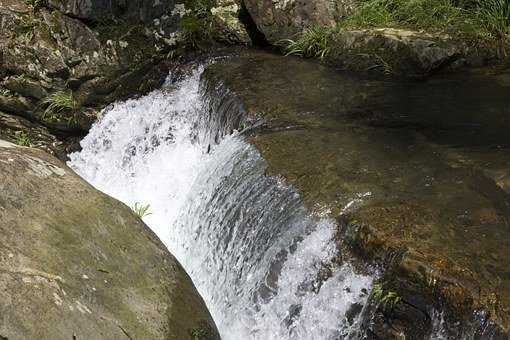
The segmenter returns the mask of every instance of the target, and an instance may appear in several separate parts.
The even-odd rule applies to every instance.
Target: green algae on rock
[[[50,339],[195,339],[198,329],[203,339],[219,339],[216,328],[200,296],[182,267],[144,223],[125,205],[97,191],[64,165],[45,152],[0,141],[0,240],[0,310],[2,317],[0,324],[0,335],[5,338]]]

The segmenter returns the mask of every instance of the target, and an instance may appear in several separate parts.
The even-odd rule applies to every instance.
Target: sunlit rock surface
[[[203,339],[217,339],[216,328],[202,300],[184,270],[158,239],[128,207],[94,189],[63,164],[43,151],[19,147],[0,140],[0,316],[0,337],[11,339],[194,339],[199,333]]]

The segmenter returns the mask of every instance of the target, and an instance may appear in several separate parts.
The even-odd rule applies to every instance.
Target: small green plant
[[[510,0],[484,0],[479,2],[480,9],[479,11],[480,19],[482,23],[490,33],[499,39],[507,39],[510,34]]]
[[[31,7],[35,10],[37,10],[45,6],[46,6],[46,0],[24,0],[24,1],[27,5]]]
[[[148,204],[144,205],[138,202],[136,202],[134,206],[132,208],[133,211],[139,218],[143,219],[143,218],[152,214],[153,213],[149,212],[150,206],[150,204]]]
[[[214,4],[211,0],[199,0],[192,2],[188,1],[188,5],[191,9],[181,19],[180,24],[182,37],[187,47],[193,49],[201,49],[202,43],[212,40],[212,32],[213,20],[211,10]]]
[[[74,115],[77,108],[77,104],[72,91],[58,91],[50,95],[41,101],[41,105],[47,105],[42,117],[44,121],[52,122],[59,121],[66,115],[72,117],[68,118],[69,123],[74,119]]]
[[[19,18],[17,26],[15,30],[16,34],[22,38],[27,43],[31,41],[37,29],[41,24],[41,21],[37,19],[33,13],[29,13],[24,15]]]
[[[328,56],[331,50],[330,43],[331,37],[334,31],[333,29],[324,27],[313,27],[305,30],[297,40],[286,39],[279,43],[284,46],[285,55],[296,55],[321,59],[321,60]]]
[[[7,97],[12,97],[13,95],[11,91],[7,89],[0,89],[0,96]]]
[[[372,291],[372,296],[374,300],[383,305],[383,307],[388,309],[392,309],[402,301],[402,299],[396,292],[390,291],[385,291],[382,286],[381,284],[374,284]]]
[[[14,143],[20,146],[24,146],[29,147],[32,145],[32,141],[29,135],[26,133],[22,131],[20,131],[16,133]]]
[[[13,77],[13,79],[14,79],[19,82],[21,83],[25,83],[29,81],[30,79],[27,75],[23,73],[23,74],[18,75]]]
[[[209,339],[212,337],[212,333],[209,328],[208,326],[204,325],[199,327],[198,327],[191,330],[190,333],[191,336],[193,340],[202,340]]]

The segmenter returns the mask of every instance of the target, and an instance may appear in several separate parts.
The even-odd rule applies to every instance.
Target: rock
[[[49,0],[48,4],[52,7],[74,17],[86,20],[104,20],[116,18],[117,19],[123,19],[135,22],[142,22],[149,23],[167,13],[169,8],[173,5],[173,1],[169,0],[132,0],[128,1],[124,0],[85,0],[87,1],[77,0],[64,1],[58,0]]]
[[[50,154],[61,156],[64,147],[62,142],[49,132],[47,128],[33,123],[23,118],[7,114],[0,112],[0,138],[15,144],[32,147],[44,150]]]
[[[210,10],[213,17],[214,30],[215,34],[215,39],[218,41],[230,44],[239,44],[248,45],[252,42],[246,29],[239,19],[241,7],[236,0],[218,0],[215,6]]]
[[[5,339],[196,339],[196,334],[204,335],[203,339],[219,339],[215,326],[201,298],[181,266],[143,222],[126,206],[94,189],[64,165],[45,152],[0,141],[0,313],[2,317],[0,324],[0,335]]]
[[[271,44],[284,47],[290,40],[296,41],[306,29],[322,28],[327,44],[323,60],[335,66],[354,71],[413,77],[429,75],[437,71],[456,70],[466,67],[476,67],[503,63],[507,59],[505,53],[501,53],[501,46],[485,42],[453,37],[438,33],[429,33],[391,28],[341,29],[335,27],[345,18],[354,13],[361,1],[353,0],[332,1],[328,0],[307,1],[297,0],[267,0],[261,1],[245,0],[246,7],[257,27]]]
[[[48,96],[48,88],[43,85],[41,81],[37,81],[30,79],[20,79],[12,76],[10,77],[6,77],[4,81],[1,83],[6,89],[16,93],[18,93],[25,97],[29,97],[35,100],[40,100]]]
[[[244,2],[248,11],[259,29],[266,37],[269,42],[273,44],[277,44],[284,39],[293,39],[306,28],[316,26],[334,27],[337,21],[353,12],[359,0],[318,0],[314,1],[300,0],[245,0]]]
[[[219,106],[229,110],[219,111],[223,121],[258,125],[245,136],[259,151],[268,164],[267,174],[278,176],[297,189],[306,205],[319,216],[328,215],[338,221],[338,243],[342,259],[350,259],[362,269],[367,265],[378,267],[383,274],[381,280],[385,292],[396,292],[403,304],[387,310],[374,301],[365,309],[365,331],[383,339],[402,334],[411,339],[425,339],[437,328],[438,314],[446,320],[445,332],[453,339],[475,334],[481,338],[507,338],[510,331],[510,274],[505,260],[510,252],[510,196],[504,190],[504,177],[509,171],[510,157],[508,153],[508,74],[459,76],[426,82],[397,82],[367,79],[336,71],[314,62],[262,53],[252,52],[208,66],[203,76],[204,87]],[[458,157],[453,161],[452,148]]]
[[[32,111],[35,107],[33,102],[27,98],[9,93],[5,94],[0,94],[0,110],[4,110],[4,111],[25,116],[30,116]]]
[[[45,124],[56,122],[63,125],[70,125],[68,115],[53,117],[52,122],[46,121],[42,112],[46,106],[42,101],[51,94],[61,91],[68,93],[72,92],[77,100],[77,110],[73,113],[77,121],[88,120],[86,112],[100,109],[114,100],[139,92],[147,91],[163,82],[169,69],[158,65],[163,64],[165,52],[172,48],[165,42],[172,32],[171,24],[165,24],[167,31],[163,30],[161,20],[158,25],[122,22],[98,23],[90,27],[86,23],[57,11],[50,11],[44,8],[34,10],[30,8],[21,0],[5,0],[0,3],[0,46],[1,54],[0,72],[7,75],[0,84],[0,88],[5,88],[12,92],[10,98],[1,98],[0,107],[4,112],[20,114],[32,120],[37,120]],[[91,124],[86,124],[80,127],[85,129]],[[173,21],[167,15],[167,22]],[[86,99],[93,96],[93,102]],[[78,2],[84,4],[91,2]]]
[[[482,66],[502,62],[498,50],[492,46],[486,46],[482,43],[472,44],[443,34],[434,34],[398,29],[383,28],[382,29],[342,30],[332,34],[329,42],[330,50],[325,58],[327,62],[345,69],[363,72],[372,71],[388,75],[394,75],[411,77],[429,75],[439,71],[454,70],[467,66]]]

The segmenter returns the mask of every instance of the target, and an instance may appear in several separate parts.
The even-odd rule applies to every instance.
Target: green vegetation
[[[499,43],[510,40],[510,0],[364,0],[358,10],[352,15],[339,22],[336,27],[313,27],[306,30],[295,40],[285,40],[280,43],[287,55],[295,55],[323,59],[328,56],[331,51],[331,43],[335,34],[345,29],[368,28],[401,28],[419,31],[448,34],[454,37],[458,36],[474,40],[480,40]],[[390,72],[390,70],[383,65],[385,72]]]
[[[142,219],[147,216],[151,215],[152,213],[149,212],[150,206],[150,204],[144,205],[137,202],[133,207],[130,208],[133,210],[133,211],[138,217]]]
[[[31,15],[25,15],[21,17],[17,30],[17,32],[26,42],[30,42],[32,39],[34,35],[36,28],[39,26],[40,22],[36,19],[34,18],[33,14]]]
[[[294,41],[289,39],[281,42],[285,47],[286,55],[297,55],[314,58],[323,59],[330,53],[330,42],[331,36],[334,30],[330,28],[320,27],[314,27],[304,31],[300,38]]]
[[[386,309],[393,309],[396,305],[402,301],[402,298],[395,292],[391,291],[387,291],[385,292],[381,284],[374,284],[372,291],[372,296],[374,300],[381,304]]]
[[[67,117],[68,122],[70,122],[74,119],[74,115],[77,109],[77,104],[72,91],[59,91],[50,95],[41,101],[41,105],[47,105],[42,117],[43,121],[52,122],[60,121],[64,118]]]
[[[456,33],[461,32],[475,33],[479,27],[473,5],[467,5],[463,6],[454,0],[366,0],[357,13],[343,22],[341,25],[357,27],[401,27],[419,30],[450,32]]]
[[[30,6],[35,10],[37,10],[41,8],[42,7],[46,6],[46,0],[24,0],[25,3]]]
[[[30,78],[25,74],[22,74],[12,77],[17,81],[21,83],[25,83],[29,81]]]
[[[0,89],[0,96],[5,97],[12,97],[13,95],[11,91],[7,89]]]
[[[510,0],[365,0],[357,12],[340,23],[340,27],[356,27],[360,28],[375,27],[391,27],[447,33],[453,35],[465,35],[477,37],[501,38],[508,36],[510,25]]]
[[[16,133],[14,141],[16,145],[29,147],[32,145],[32,141],[29,135],[26,133],[22,131],[20,131]]]
[[[211,8],[215,5],[212,0],[199,0],[197,1],[185,1],[186,9],[191,9],[185,13],[181,20],[180,25],[183,40],[187,47],[191,49],[201,49],[203,44],[212,40],[212,29],[213,21],[211,12]]]
[[[209,339],[212,337],[212,333],[208,327],[204,325],[204,326],[197,327],[190,331],[190,334],[193,340],[202,340]]]
[[[479,16],[486,29],[498,38],[503,39],[507,39],[510,34],[510,0],[484,0],[484,5],[481,7]]]

